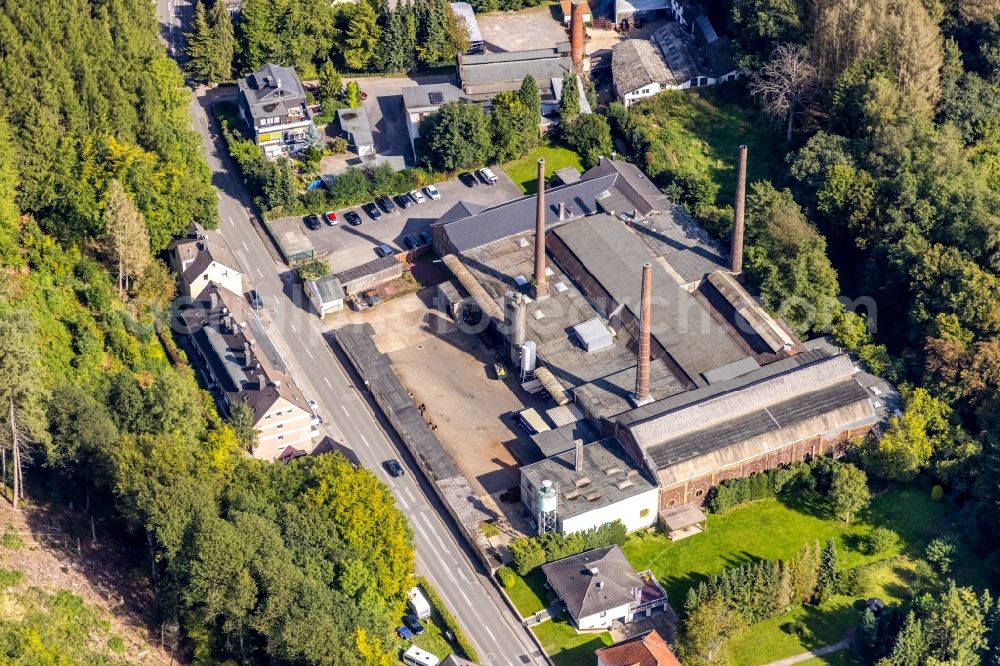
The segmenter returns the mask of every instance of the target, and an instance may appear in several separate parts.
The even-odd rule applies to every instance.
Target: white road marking
[[[261,277],[264,277],[264,275],[260,268],[257,268],[258,275]]]
[[[346,407],[347,406],[341,405],[342,410],[344,411],[345,415],[350,416],[350,414]],[[327,380],[327,382],[329,386],[329,382]]]
[[[307,346],[306,348],[304,348],[306,353],[308,354],[311,359],[313,359],[315,358]]]
[[[367,440],[362,433],[358,433],[362,441],[365,445],[365,446],[370,448],[369,442]]]
[[[482,627],[490,637],[493,641],[495,643],[497,643],[497,639],[496,637],[486,624],[483,624]]]
[[[324,377],[324,380],[328,387],[332,389],[332,386],[328,378]]]
[[[289,326],[293,332],[293,333],[297,333],[297,331],[293,324],[289,323]]]
[[[462,597],[465,601],[467,605],[471,606],[472,604],[471,600],[468,597],[464,591],[460,588],[458,588],[458,590]]]
[[[249,253],[249,249],[245,241],[241,241],[245,251]]]

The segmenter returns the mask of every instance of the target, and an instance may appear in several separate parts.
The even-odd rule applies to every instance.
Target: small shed
[[[423,619],[430,616],[431,612],[431,608],[429,603],[418,587],[415,586],[408,591],[408,605],[418,619]]]
[[[575,325],[572,329],[575,335],[587,352],[592,352],[612,346],[613,342],[613,335],[611,331],[600,319],[595,317]]]
[[[326,275],[314,280],[306,281],[305,286],[306,295],[321,318],[332,312],[342,311],[344,307],[344,291],[338,278],[333,275]]]
[[[367,111],[364,107],[348,109],[341,109],[337,111],[339,124],[342,131],[359,156],[374,155],[375,151],[374,139]]]
[[[679,506],[672,507],[660,513],[659,517],[661,526],[671,541],[676,541],[704,531],[707,523],[707,517],[699,507],[693,504],[687,504]]]

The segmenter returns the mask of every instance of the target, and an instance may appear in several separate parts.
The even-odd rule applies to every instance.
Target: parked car
[[[250,290],[247,295],[247,299],[253,310],[260,310],[264,308],[264,304],[261,298],[256,290]]]
[[[376,202],[381,209],[388,213],[392,213],[396,212],[396,207],[392,200],[389,196],[383,196],[378,198]]]
[[[362,218],[357,212],[353,211],[349,211],[344,214],[345,219],[348,223],[353,226],[357,226],[362,224]]]
[[[409,192],[408,195],[412,201],[416,204],[423,204],[426,200],[425,196],[418,190],[416,189]]]
[[[396,628],[395,632],[398,637],[403,640],[412,640],[413,636],[412,630],[405,626],[401,626]]]
[[[434,185],[429,185],[424,188],[424,193],[432,200],[438,200],[441,198],[441,194]]]
[[[362,101],[366,101],[368,97],[368,95],[366,92],[362,91],[360,93],[361,99]]]
[[[411,250],[415,248],[420,245],[420,241],[418,235],[413,233],[409,233],[404,238],[404,244],[406,248]]]
[[[394,199],[396,204],[402,208],[407,209],[413,206],[414,203],[408,194],[397,195]]]
[[[417,617],[411,614],[405,615],[403,620],[405,625],[412,631],[414,635],[419,635],[425,632],[424,627]]]
[[[491,169],[487,168],[483,168],[477,171],[477,175],[481,182],[485,184],[492,185],[496,184],[498,180],[496,176]]]
[[[465,185],[470,188],[476,187],[478,184],[478,180],[473,174],[468,172],[465,172],[459,175],[459,180]]]
[[[433,240],[432,236],[429,231],[422,231],[419,235],[420,244],[425,245],[429,245],[433,244]]]
[[[381,219],[382,215],[381,211],[375,203],[369,203],[362,205],[362,208],[367,215],[373,220],[377,220]]]
[[[318,215],[313,214],[305,217],[304,222],[306,227],[311,230],[317,230],[321,228],[322,224]]]
[[[375,253],[380,257],[392,256],[395,252],[391,247],[386,244],[380,244],[374,248]]]
[[[382,464],[389,474],[394,477],[399,477],[404,475],[404,469],[397,459],[391,459],[386,461]]]
[[[338,224],[338,218],[335,212],[329,211],[324,214],[324,218],[326,222],[329,226],[334,226]]]
[[[318,405],[316,401],[311,399],[308,399],[308,404],[311,410],[314,412],[318,411]]]

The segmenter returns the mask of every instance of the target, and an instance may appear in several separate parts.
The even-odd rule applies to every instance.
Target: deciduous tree
[[[420,135],[420,155],[434,169],[449,171],[479,163],[490,154],[490,130],[488,120],[480,105],[464,102],[449,102],[421,122]]]
[[[345,62],[350,69],[357,71],[364,70],[376,54],[379,48],[382,31],[377,22],[377,15],[369,0],[359,0],[354,6],[346,33],[345,47],[341,54]]]
[[[769,61],[758,71],[753,74],[750,86],[751,94],[758,99],[767,114],[776,119],[783,119],[786,124],[786,140],[791,142],[793,133],[795,116],[805,110],[818,91],[817,71],[811,61],[809,50],[804,46],[792,43],[784,43],[775,48]]]
[[[742,617],[728,606],[720,597],[714,596],[702,601],[686,618],[682,635],[678,644],[679,655],[685,664],[696,666],[726,663],[724,650],[728,641],[742,632],[746,625]]]
[[[850,524],[853,517],[866,508],[870,502],[871,497],[865,472],[851,464],[845,463],[835,467],[829,493],[832,514]]]
[[[142,213],[137,208],[118,180],[112,180],[109,187],[104,213],[105,231],[105,250],[117,274],[117,286],[120,294],[123,298],[133,279],[141,276],[149,260],[149,236]]]
[[[602,156],[609,156],[612,150],[612,145],[609,125],[604,116],[592,113],[578,115],[568,121],[563,121],[562,131],[564,140],[572,149],[578,153],[584,166],[588,168],[597,164]]]

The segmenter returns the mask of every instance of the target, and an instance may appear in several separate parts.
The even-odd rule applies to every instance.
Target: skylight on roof
[[[529,243],[525,237],[520,237],[517,241],[517,243],[520,248],[524,248],[528,246],[530,244]]]
[[[536,310],[531,313],[533,317],[537,320],[539,320],[545,317],[545,313],[540,310]]]
[[[564,293],[568,288],[564,282],[561,281],[554,284],[553,287],[558,293]]]
[[[443,104],[444,100],[444,95],[440,92],[430,92],[428,95],[428,99],[431,104]]]
[[[546,277],[554,275],[554,271],[551,268],[547,267],[545,269],[545,273]]]
[[[528,280],[522,275],[518,275],[514,277],[514,279],[515,283],[519,286],[523,286],[527,284],[528,284]]]

